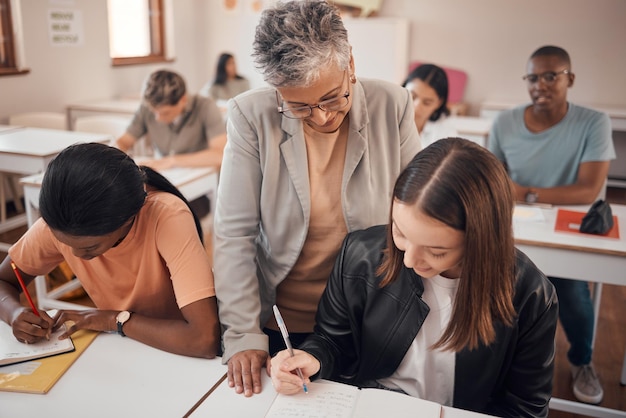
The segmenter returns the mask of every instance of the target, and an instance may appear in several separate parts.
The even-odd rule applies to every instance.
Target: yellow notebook
[[[80,330],[72,335],[75,350],[70,352],[40,359],[0,367],[0,390],[43,394],[48,392],[52,387],[95,338],[99,332]]]

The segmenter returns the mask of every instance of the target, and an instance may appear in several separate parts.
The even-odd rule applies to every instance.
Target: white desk
[[[109,135],[62,131],[61,130],[32,128],[22,128],[6,132],[0,135],[0,171],[26,175],[43,172],[49,163],[60,151],[73,144],[85,142],[97,142],[106,143],[112,139]]]
[[[13,418],[28,417],[65,418],[86,416],[91,417],[181,417],[201,399],[224,374],[225,370],[220,358],[210,360],[181,356],[165,352],[116,334],[100,334],[46,395],[0,391],[0,416]]]
[[[228,386],[227,380],[222,381],[215,389],[189,416],[193,418],[211,418],[217,416],[222,416],[232,418],[261,418],[265,416],[277,394],[272,385],[265,369],[262,372],[262,385],[263,389],[260,394],[255,394],[251,397],[247,398],[241,394],[237,394],[234,389]],[[487,415],[481,414],[451,407],[443,407],[442,418],[473,418],[490,417]],[[376,412],[372,411],[372,415],[365,417],[361,416],[357,418],[381,418],[380,411]],[[223,366],[225,372],[228,366]],[[382,409],[387,409],[383,405]]]
[[[80,142],[107,142],[112,139],[109,135],[71,132],[61,130],[15,127],[15,129],[5,129],[0,135],[0,172],[15,174],[26,175],[43,172],[52,159],[61,151],[68,146]],[[4,232],[25,224],[26,216],[20,215],[7,220],[3,207],[0,213],[0,232]],[[0,250],[7,251],[11,244],[0,243]],[[4,201],[4,187],[0,191],[0,201]]]
[[[141,103],[141,99],[123,98],[118,99],[105,99],[71,103],[66,106],[67,124],[69,130],[73,130],[75,121],[77,114],[87,115],[100,114],[134,115]]]
[[[565,278],[596,282],[596,286],[593,297],[596,323],[599,313],[602,283],[626,286],[626,205],[611,204],[613,214],[617,216],[620,230],[620,240],[591,235],[582,235],[555,231],[554,227],[558,208],[541,209],[545,221],[535,221],[514,219],[514,233],[517,247],[527,255],[546,275]],[[626,412],[554,398],[550,403],[553,409],[586,414],[596,417],[626,417]],[[589,206],[570,206],[562,208],[586,213]],[[626,385],[626,353],[621,375],[621,383]]]
[[[164,176],[177,187],[186,198],[190,201],[207,194],[213,203],[216,195],[218,176],[216,168],[200,167],[198,168],[177,168],[160,171]],[[59,300],[64,294],[81,287],[80,282],[76,279],[64,284],[49,292],[44,276],[37,276],[35,282],[39,309],[85,309],[89,307]],[[31,226],[39,216],[39,197],[43,173],[22,178],[20,182],[24,188],[24,194],[27,224]]]
[[[464,116],[451,116],[449,119],[454,125],[460,137],[465,138],[477,143],[486,148],[489,134],[493,120],[491,118]]]
[[[22,128],[22,126],[12,125],[0,125],[0,134],[5,133]]]

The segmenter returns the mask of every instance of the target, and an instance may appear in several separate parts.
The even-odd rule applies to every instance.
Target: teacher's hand
[[[261,369],[269,364],[269,356],[267,352],[262,350],[246,350],[237,353],[228,360],[228,383],[230,387],[234,387],[237,393],[244,393],[245,397],[250,397],[253,393],[257,394],[261,392],[262,388],[261,379]]]

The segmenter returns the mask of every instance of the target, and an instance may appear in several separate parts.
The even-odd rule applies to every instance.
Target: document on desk
[[[52,387],[70,367],[96,337],[99,333],[91,331],[81,330],[72,335],[73,344],[75,349],[72,351],[56,355],[49,357],[12,364],[0,367],[0,391],[7,391],[33,393],[43,394],[48,392]]]
[[[543,215],[542,208],[534,206],[522,205],[517,205],[514,207],[513,218],[514,221],[533,222],[541,222],[545,221],[545,216]]]
[[[0,326],[0,366],[4,366],[21,362],[42,358],[73,351],[75,348],[71,338],[60,340],[58,338],[66,329],[65,324],[51,335],[49,340],[43,340],[33,344],[25,344],[17,341],[12,332],[12,328],[7,324],[1,321]]]
[[[379,417],[385,416],[397,418],[411,417],[432,418],[439,418],[441,414],[441,406],[437,403],[420,399],[396,392],[379,389],[361,389],[349,385],[323,380],[312,382],[308,387],[308,393],[303,392],[295,395],[277,395],[265,417],[266,418],[294,418],[298,417],[317,418],[346,418]]]
[[[619,221],[617,216],[613,215],[614,226],[609,231],[604,234],[592,234],[580,232],[580,227],[583,218],[586,214],[586,212],[574,211],[562,209],[558,209],[555,225],[555,231],[571,233],[582,235],[589,237],[609,238],[616,239],[620,239],[619,228]]]

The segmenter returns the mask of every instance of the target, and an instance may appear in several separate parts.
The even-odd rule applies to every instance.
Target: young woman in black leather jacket
[[[318,309],[314,333],[299,348],[292,359],[287,352],[281,352],[272,360],[271,369],[273,383],[278,392],[288,394],[302,391],[302,381],[293,371],[299,367],[307,381],[324,378],[364,387],[386,388],[451,406],[501,416],[546,417],[552,388],[555,331],[558,311],[556,294],[552,285],[531,261],[514,247],[512,226],[513,200],[511,184],[503,165],[484,148],[464,139],[448,138],[436,142],[419,153],[402,173],[395,184],[389,224],[351,233],[346,237]]]

